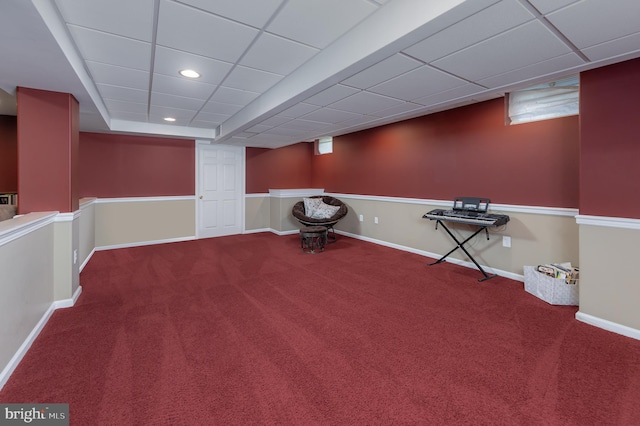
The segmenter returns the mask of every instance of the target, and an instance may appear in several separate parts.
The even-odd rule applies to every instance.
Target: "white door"
[[[196,198],[197,206],[196,210],[197,238],[205,238],[236,234],[242,233],[244,225],[244,171],[245,151],[244,147],[220,145],[212,145],[207,142],[197,142],[197,173]]]

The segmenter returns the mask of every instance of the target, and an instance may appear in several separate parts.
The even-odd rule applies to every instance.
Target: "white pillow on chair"
[[[324,204],[322,198],[303,198],[304,205],[305,209],[305,215],[308,217],[313,217],[317,208],[322,204]]]
[[[327,204],[321,201],[320,205],[314,210],[313,214],[308,217],[316,219],[327,219],[332,217],[340,208],[340,206],[335,206]]]

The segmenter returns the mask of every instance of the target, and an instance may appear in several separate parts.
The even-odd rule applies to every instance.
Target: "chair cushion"
[[[305,209],[305,215],[309,217],[314,217],[315,212],[318,208],[323,202],[322,198],[303,198],[304,205]]]
[[[333,206],[325,203],[321,201],[309,217],[316,219],[327,219],[333,217],[340,208],[340,206]]]

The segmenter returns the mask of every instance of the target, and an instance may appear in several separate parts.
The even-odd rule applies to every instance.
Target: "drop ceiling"
[[[275,148],[324,136],[335,136],[502,96],[504,92],[640,56],[640,1],[628,0],[352,0],[3,0],[0,9],[0,88],[13,94],[17,85],[74,94],[80,104],[80,128],[85,131],[171,136],[247,146]],[[202,76],[195,81],[184,78],[177,73],[184,68],[196,69]],[[165,116],[177,119],[173,124],[166,124]]]

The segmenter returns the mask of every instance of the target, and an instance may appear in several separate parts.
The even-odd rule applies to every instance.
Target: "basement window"
[[[534,86],[509,93],[507,97],[508,119],[508,124],[518,124],[555,118],[575,115],[579,115],[579,78],[578,75],[549,83]]]
[[[331,137],[323,137],[318,139],[315,143],[316,143],[316,155],[320,155],[332,153],[333,149],[333,138]]]

